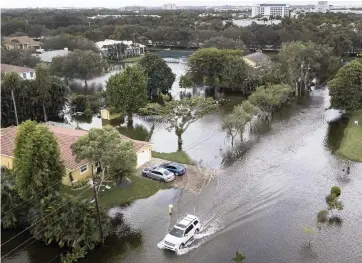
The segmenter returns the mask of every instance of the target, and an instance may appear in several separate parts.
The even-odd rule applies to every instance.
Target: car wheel
[[[183,244],[182,243],[179,247],[179,249],[184,249],[185,245]]]
[[[195,234],[198,234],[199,233],[199,229],[196,229]]]
[[[165,182],[165,179],[160,179],[161,182]]]

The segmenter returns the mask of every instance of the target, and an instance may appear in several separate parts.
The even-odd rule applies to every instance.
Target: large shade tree
[[[331,101],[331,107],[351,111],[362,108],[362,61],[356,59],[339,70],[335,78],[328,83],[330,91]]]
[[[149,98],[158,97],[169,92],[175,80],[175,75],[170,68],[163,59],[159,56],[154,54],[148,53],[139,61],[139,65],[144,68],[144,70],[147,76],[147,90]]]
[[[255,109],[253,105],[248,101],[244,101],[243,103],[234,107],[233,112],[226,116],[226,117],[223,121],[222,127],[223,129],[226,133],[226,137],[231,139],[231,145],[234,146],[234,140],[237,135],[239,135],[241,141],[243,138],[243,134],[246,124],[250,122],[255,112]]]
[[[16,186],[21,198],[29,200],[38,200],[44,196],[46,196],[59,190],[62,178],[65,173],[65,169],[60,157],[60,153],[58,144],[54,134],[50,131],[46,125],[38,124],[33,121],[25,121],[19,126],[15,140],[14,161],[14,173],[16,177]]]
[[[228,49],[245,49],[245,47],[244,43],[240,40],[236,40],[228,38],[221,36],[216,36],[204,41],[203,46],[205,48],[209,48]]]
[[[227,61],[224,66],[223,72],[222,73],[222,77],[225,85],[229,88],[240,91],[244,95],[248,95],[250,92],[249,88],[247,84],[246,80],[250,74],[251,70],[242,57],[237,56],[229,59]]]
[[[286,84],[282,84],[272,85],[270,85],[258,87],[255,92],[250,95],[248,99],[259,111],[259,116],[266,120],[270,120],[272,113],[275,109],[279,107],[283,104],[288,101],[293,91],[290,85]]]
[[[133,147],[133,142],[129,140],[122,140],[119,132],[110,126],[106,126],[101,129],[92,128],[88,134],[78,139],[71,147],[77,161],[84,160],[88,160],[94,162],[99,162],[104,169],[108,178],[113,178],[119,181],[125,176],[132,175],[135,171],[137,161],[137,157]]]
[[[311,87],[313,78],[317,78],[321,81],[324,81],[333,75],[338,70],[341,65],[341,59],[333,55],[333,48],[327,45],[316,44],[316,43],[310,41],[305,43],[299,41],[295,42],[284,43],[278,55],[278,59],[280,64],[281,73],[286,76],[284,83],[285,82],[295,88],[295,92],[297,95],[303,93],[301,92],[306,91]]]
[[[147,84],[147,80],[143,68],[136,66],[128,67],[120,73],[110,77],[107,83],[106,90],[106,94],[107,102],[111,110],[115,112],[127,114],[128,118],[128,124],[132,124],[132,115],[140,108],[146,105],[147,101],[147,94],[146,90]]]
[[[65,77],[66,79],[79,78],[83,79],[86,87],[88,85],[87,83],[88,79],[95,76],[99,74],[104,70],[105,64],[100,55],[90,50],[75,50],[63,58],[54,58],[52,61],[51,70],[59,76]]]
[[[40,63],[40,58],[37,57],[32,54],[31,50],[24,50],[14,49],[8,50],[4,48],[1,48],[1,63],[5,64],[9,64],[24,67],[28,67],[32,68],[36,67],[37,64]]]
[[[210,98],[198,97],[192,97],[190,98],[184,98],[180,100],[176,100],[166,101],[164,106],[157,106],[158,110],[158,113],[164,117],[168,124],[167,130],[170,131],[174,130],[176,135],[178,139],[178,150],[181,151],[183,142],[182,137],[183,134],[187,129],[190,125],[210,112],[217,109],[217,104],[214,100]]]
[[[206,85],[215,86],[219,83],[223,83],[223,75],[224,69],[226,62],[233,57],[241,56],[243,51],[239,50],[220,50],[216,48],[205,48],[197,51],[190,56],[188,60],[188,71],[190,76],[195,83],[205,84]]]

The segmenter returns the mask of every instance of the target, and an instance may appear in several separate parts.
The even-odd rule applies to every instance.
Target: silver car
[[[171,172],[164,168],[160,167],[149,167],[151,168],[146,168],[142,170],[142,174],[143,176],[158,180],[164,182],[170,182],[174,180],[175,179],[175,175]]]

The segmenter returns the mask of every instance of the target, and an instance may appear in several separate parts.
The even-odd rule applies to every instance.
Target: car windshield
[[[179,229],[174,227],[170,232],[169,234],[176,237],[182,237],[184,232],[183,230]]]
[[[164,175],[169,175],[171,173],[167,170],[165,170],[164,173]]]

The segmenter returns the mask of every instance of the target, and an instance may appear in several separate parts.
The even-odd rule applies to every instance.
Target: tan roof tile
[[[49,130],[51,130],[55,135],[58,141],[61,154],[61,158],[64,162],[66,168],[70,170],[74,170],[89,162],[85,160],[76,163],[75,156],[72,155],[71,145],[77,141],[79,137],[86,135],[88,132],[86,131],[69,128],[48,125]],[[1,129],[1,155],[13,156],[13,153],[17,128],[16,126],[12,126],[7,128]],[[134,149],[136,153],[145,146],[151,144],[147,142],[132,140],[134,142]],[[120,135],[121,139],[126,140],[131,140],[131,139],[123,135]]]
[[[35,72],[35,70],[31,68],[23,67],[7,64],[1,64],[1,72],[6,73],[14,72],[18,73],[31,72]]]

